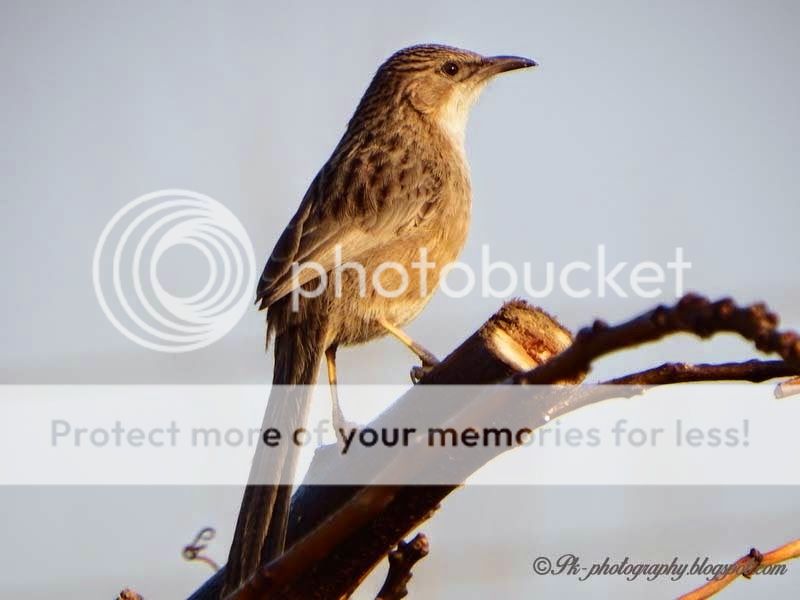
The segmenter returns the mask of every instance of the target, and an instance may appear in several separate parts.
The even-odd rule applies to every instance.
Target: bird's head
[[[406,103],[419,113],[433,119],[452,137],[462,143],[469,111],[485,85],[495,76],[509,71],[536,66],[536,62],[530,59],[516,56],[494,56],[488,57],[469,51],[442,45],[426,44],[402,49],[387,59],[379,69],[365,97],[374,100],[382,98],[391,102]]]

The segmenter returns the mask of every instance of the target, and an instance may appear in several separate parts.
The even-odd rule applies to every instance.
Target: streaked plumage
[[[456,258],[465,243],[469,224],[471,199],[469,171],[464,150],[464,135],[469,109],[489,79],[500,72],[536,65],[533,61],[516,57],[488,57],[451,47],[430,44],[406,48],[391,56],[378,70],[349,123],[344,136],[312,182],[297,211],[275,246],[259,282],[256,299],[261,309],[267,309],[268,336],[275,336],[275,371],[265,422],[288,432],[305,423],[309,396],[301,392],[288,396],[287,387],[314,383],[322,355],[328,348],[365,342],[388,333],[381,321],[400,327],[418,315],[435,291],[441,270]],[[229,557],[226,575],[226,590],[231,591],[264,559],[272,558],[283,549],[290,491],[288,486],[247,486],[233,545],[250,548],[250,554]],[[293,278],[292,264],[316,262],[328,273],[336,267],[336,246],[341,247],[341,261],[362,263],[367,275],[367,292],[362,298],[356,273],[344,268],[340,295],[330,279],[324,292],[315,298],[301,298],[293,311],[291,292],[301,285],[315,288],[315,274],[307,269],[300,278]],[[411,278],[407,291],[397,297],[384,297],[371,286],[373,272],[386,261],[403,264]],[[293,472],[296,455],[276,452],[257,456],[252,472],[262,481],[277,481]],[[428,273],[426,292],[420,293],[418,274],[410,265],[420,257],[420,248],[426,248],[428,261],[436,264]],[[395,270],[385,270],[381,278],[384,289],[396,290],[401,282]]]

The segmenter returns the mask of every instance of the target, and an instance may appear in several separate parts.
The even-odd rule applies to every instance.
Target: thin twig
[[[385,581],[375,600],[400,600],[408,595],[407,585],[412,576],[411,569],[415,564],[429,553],[429,543],[427,537],[422,533],[418,533],[410,542],[400,541],[396,549],[388,554],[389,569]]]
[[[753,575],[758,573],[760,569],[793,559],[800,558],[800,538],[784,545],[763,555],[754,548],[746,555],[737,560],[722,577],[710,581],[693,591],[681,596],[678,600],[704,600],[716,594],[737,579],[740,575],[748,579]]]
[[[631,397],[643,394],[653,387],[665,385],[721,381],[748,381],[757,383],[778,377],[784,377],[800,371],[800,365],[778,361],[751,360],[739,363],[705,364],[665,363],[657,367],[607,380],[597,384],[585,385],[566,391],[557,390],[551,397],[543,416],[548,421],[584,406],[612,398]]]
[[[665,363],[657,367],[613,379],[605,383],[615,385],[656,385],[714,381],[746,381],[758,383],[779,377],[785,377],[800,373],[800,365],[785,362],[780,360],[772,361],[762,361],[753,359],[745,362],[714,364]]]
[[[183,558],[188,561],[197,561],[202,562],[209,566],[215,572],[219,570],[219,566],[214,560],[209,557],[202,555],[201,552],[207,548],[207,544],[202,542],[207,542],[211,540],[215,537],[216,533],[215,529],[210,527],[206,527],[201,529],[190,544],[185,546],[182,551]]]

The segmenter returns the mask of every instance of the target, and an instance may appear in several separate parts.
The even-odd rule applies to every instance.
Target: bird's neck
[[[471,104],[453,103],[436,111],[422,113],[406,103],[399,102],[389,111],[384,104],[381,110],[368,110],[375,107],[365,103],[351,120],[347,131],[333,155],[346,156],[369,148],[382,150],[387,157],[396,156],[398,160],[406,160],[410,153],[416,160],[449,163],[448,169],[455,168],[469,186],[469,167],[465,150],[465,131]]]
[[[485,84],[479,84],[468,88],[454,90],[450,96],[431,116],[436,124],[444,135],[450,142],[454,150],[466,165],[465,142],[466,127],[471,110]]]
[[[470,106],[466,106],[460,99],[456,99],[447,103],[438,111],[432,115],[434,121],[436,125],[450,142],[455,150],[461,155],[465,155],[465,138]]]

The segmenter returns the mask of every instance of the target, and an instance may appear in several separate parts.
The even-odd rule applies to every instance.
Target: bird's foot
[[[411,369],[411,379],[414,384],[418,383],[430,370],[440,362],[438,358],[425,348],[416,342],[403,331],[385,319],[379,319],[379,323],[392,335],[398,339],[420,358],[422,365]]]
[[[426,350],[425,349],[424,354],[419,356],[422,360],[422,365],[413,367],[410,372],[411,382],[416,385],[421,380],[441,362],[435,356]]]

